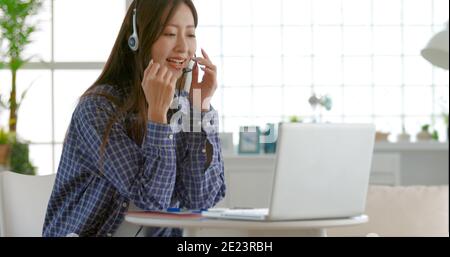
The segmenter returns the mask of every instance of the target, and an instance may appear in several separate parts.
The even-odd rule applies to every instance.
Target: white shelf
[[[375,151],[448,151],[448,143],[436,142],[430,141],[432,142],[426,142],[404,143],[395,143],[383,142],[379,142],[375,144]]]
[[[409,151],[448,151],[449,147],[448,143],[439,142],[435,142],[431,141],[432,142],[421,142],[401,143],[379,142],[375,143],[374,152],[394,151],[400,152]],[[255,161],[263,159],[275,159],[275,154],[266,154],[262,153],[258,154],[240,154],[234,153],[236,154],[224,154],[224,158],[226,159],[241,160],[239,159],[251,160],[255,160]]]

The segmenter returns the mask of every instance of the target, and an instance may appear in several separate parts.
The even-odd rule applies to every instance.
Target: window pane
[[[314,35],[314,54],[318,56],[340,56],[342,53],[342,31],[340,27],[317,27],[314,32],[313,37]]]
[[[206,25],[220,25],[221,21],[220,20],[221,15],[220,12],[220,5],[221,1],[213,0],[215,1],[209,0],[195,0],[194,3],[197,10],[199,21],[199,25],[203,26]]]
[[[42,61],[49,62],[51,59],[51,0],[45,0],[41,2],[43,4],[37,15],[32,17],[30,20],[30,24],[36,24],[36,30],[31,36],[31,42],[24,50],[23,56],[26,58],[32,57],[31,61]]]
[[[373,110],[373,100],[372,89],[369,87],[344,87],[344,113],[347,115],[355,115],[368,116],[372,114]]]
[[[282,106],[282,102],[281,98],[282,88],[280,87],[271,87],[269,88],[256,88],[253,90],[254,108],[254,115],[259,116],[276,116],[281,114]]]
[[[283,107],[284,111],[283,115],[288,116],[293,116],[293,115],[297,116],[301,115],[304,116],[308,116],[312,115],[312,111],[311,107],[308,102],[308,100],[311,95],[311,87],[284,87],[284,94]]]
[[[307,25],[311,24],[312,10],[312,0],[283,0],[283,21],[285,25]]]
[[[402,6],[401,4],[403,0],[374,0],[373,3],[373,17],[375,25],[397,25],[401,24],[401,10]]]
[[[414,115],[418,116],[423,115],[431,115],[433,106],[432,101],[432,94],[431,87],[420,87],[408,86],[410,87],[405,87],[404,91],[405,107],[405,115]]]
[[[258,25],[280,25],[281,21],[281,1],[265,0],[258,0],[253,2],[252,14],[253,20],[253,24]]]
[[[449,1],[447,0],[433,0],[434,9],[433,12],[434,23],[440,25],[442,25],[449,21]]]
[[[216,56],[220,56],[221,54],[221,33],[220,28],[212,27],[200,27],[196,29],[197,44],[197,48],[199,49],[203,48],[208,54],[211,57]]]
[[[342,60],[339,58],[325,58],[319,57],[314,59],[314,67],[313,65],[314,73],[314,80],[313,82],[317,85],[341,85],[343,80],[342,75]]]
[[[281,56],[282,51],[281,50],[281,29],[278,27],[255,27],[253,30],[253,54],[256,56]]]
[[[251,0],[226,0],[222,2],[223,10],[223,25],[230,25],[249,26],[251,23],[251,15],[249,15],[251,12]]]
[[[224,88],[223,92],[224,98],[224,116],[247,116],[251,115],[252,111],[252,101],[253,97],[251,88]]]
[[[54,86],[55,94],[55,138],[56,142],[63,142],[74,110],[78,102],[80,96],[84,93],[86,89],[94,83],[100,73],[97,69],[92,71],[55,71],[55,88]]]
[[[11,86],[11,76],[10,71],[6,70],[0,70],[0,100],[2,100],[2,102],[7,102],[9,98]],[[0,128],[8,128],[9,110],[7,109],[3,109],[0,105]]]
[[[395,115],[400,116],[402,113],[402,89],[399,87],[382,87],[378,86],[374,88],[374,99],[375,115],[380,116],[386,116]]]
[[[20,97],[25,90],[29,89],[20,107],[18,115],[17,130],[18,135],[24,139],[34,142],[41,142],[50,143],[52,140],[52,121],[51,112],[52,108],[51,89],[51,72],[46,70],[19,70],[17,77],[17,100],[19,101]]]
[[[247,57],[243,58],[239,57],[225,57],[224,60],[224,64],[223,71],[224,75],[223,82],[224,86],[228,87],[237,86],[250,86],[252,83],[252,75],[251,58]]]
[[[405,57],[404,62],[404,75],[405,73],[404,82],[407,85],[417,85],[422,86],[431,85],[432,77],[432,67],[421,55],[416,57]]]
[[[434,68],[433,70],[434,76],[434,81],[436,85],[441,86],[449,86],[449,71],[438,68]]]
[[[402,84],[402,63],[400,57],[374,57],[374,81],[375,85],[384,85],[397,86]]]
[[[443,87],[436,87],[434,91],[435,91],[435,101],[434,106],[435,114],[440,115],[443,113],[449,113],[449,88],[450,87],[447,86]]]
[[[309,58],[293,57],[285,57],[284,60],[284,84],[290,86],[299,86],[297,85],[306,86],[310,86],[312,83],[312,58],[308,57]]]
[[[369,25],[371,22],[370,18],[371,16],[371,0],[343,0],[343,18],[344,24],[349,25]]]
[[[34,166],[36,166],[38,175],[48,175],[53,173],[52,164],[53,166],[52,153],[52,146],[51,144],[47,145],[35,145],[31,144],[30,146],[29,144],[29,156],[30,160]]]
[[[222,107],[223,101],[223,87],[218,87],[215,92],[211,100],[211,104],[213,108],[218,111],[219,116],[222,116],[223,114],[223,105]],[[219,124],[220,126],[220,123]]]
[[[344,43],[344,54],[349,55],[370,55],[372,52],[372,42],[371,27],[344,27],[343,33],[344,39],[343,37]]]
[[[261,58],[255,57],[253,62],[254,68],[254,75],[253,77],[254,85],[269,86],[274,86],[281,85],[281,57],[275,58]]]
[[[56,0],[54,5],[55,11],[54,23],[55,27],[55,57],[56,61],[106,61],[112,48],[118,33],[125,14],[125,5],[124,1],[99,0],[82,0],[72,1]],[[107,11],[104,10],[107,5]]]
[[[375,55],[401,55],[402,51],[402,42],[401,38],[402,32],[400,27],[373,27],[373,47]]]
[[[341,3],[341,1],[331,0],[314,0],[313,3],[313,18],[315,23],[320,25],[337,24],[341,24],[342,20]]]
[[[403,16],[404,24],[409,25],[426,25],[432,23],[432,5],[430,4],[430,0],[407,0],[403,2]]]
[[[427,26],[427,27],[423,26],[419,27],[418,25],[413,27],[404,27],[403,30],[404,39],[403,48],[403,52],[407,55],[420,55],[421,51],[426,45],[432,36],[433,35],[432,28]]]
[[[307,27],[285,27],[283,31],[283,54],[291,56],[297,56],[312,55],[312,33],[311,28]]]
[[[363,85],[369,86],[372,82],[372,65],[370,57],[346,57],[344,60],[344,84],[346,85],[365,86]]]
[[[225,56],[250,56],[252,52],[251,43],[251,28],[229,27],[223,27],[223,52]]]

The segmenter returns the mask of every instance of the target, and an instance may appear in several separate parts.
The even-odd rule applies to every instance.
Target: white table
[[[232,220],[206,218],[202,217],[198,218],[169,217],[159,217],[154,215],[150,215],[135,213],[128,213],[125,217],[126,221],[140,226],[161,227],[183,228],[183,236],[215,236],[219,237],[228,236],[326,236],[326,229],[332,227],[347,226],[356,225],[368,222],[368,216],[364,215],[343,219],[304,220],[298,221],[254,221]]]

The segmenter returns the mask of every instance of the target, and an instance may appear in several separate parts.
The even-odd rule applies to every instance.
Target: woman
[[[223,164],[217,130],[217,114],[209,104],[217,86],[216,69],[206,53],[202,50],[203,57],[194,57],[196,49],[195,29],[197,25],[197,13],[191,0],[142,0],[133,2],[127,13],[110,56],[100,77],[83,95],[75,110],[67,133],[55,183],[48,207],[43,232],[43,236],[128,236],[133,236],[139,232],[138,228],[127,227],[124,217],[126,211],[139,209],[148,210],[164,210],[171,207],[179,207],[193,209],[210,208],[225,196]],[[212,122],[204,122],[201,130],[188,131],[196,126],[191,122],[193,113],[200,113],[200,118],[213,117]],[[147,233],[153,236],[179,236],[179,230],[154,228]],[[189,92],[183,91],[183,84],[189,71],[187,67],[190,60],[195,60]],[[205,72],[202,81],[198,82],[199,64]],[[171,102],[178,102],[177,109],[171,109]],[[196,98],[198,90],[201,90],[201,98]],[[176,129],[180,122],[183,129]]]

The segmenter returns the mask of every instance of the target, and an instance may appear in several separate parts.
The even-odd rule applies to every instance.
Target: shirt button
[[[171,140],[173,139],[173,135],[171,134],[167,137]]]
[[[122,203],[122,207],[125,208],[129,207],[128,206],[128,204],[129,203],[126,202]]]
[[[202,153],[206,153],[206,149],[202,149]]]
[[[112,234],[111,233],[107,233],[107,237],[112,237]]]
[[[214,125],[214,120],[211,120],[210,123],[212,125]]]

